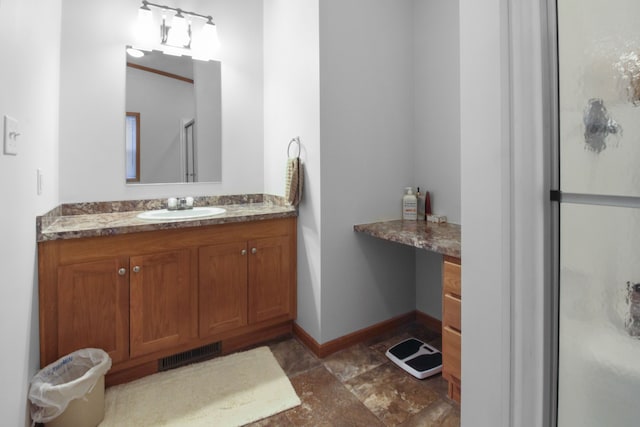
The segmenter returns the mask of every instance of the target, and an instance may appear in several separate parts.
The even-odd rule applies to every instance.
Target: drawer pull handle
[[[257,250],[255,247],[251,249],[251,253],[254,254],[258,253],[257,252]]]
[[[126,269],[124,268],[120,268],[118,271],[118,275],[123,276],[126,274]]]
[[[247,254],[247,250],[245,249],[244,248],[241,252],[241,255],[244,256]]]
[[[139,273],[141,269],[140,266],[134,266],[133,268],[133,272],[135,273]]]

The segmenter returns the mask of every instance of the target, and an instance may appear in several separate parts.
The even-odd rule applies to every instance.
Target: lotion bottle
[[[412,192],[412,187],[405,187],[405,194],[403,197],[403,217],[402,215],[403,220],[417,220],[417,200],[416,196]]]

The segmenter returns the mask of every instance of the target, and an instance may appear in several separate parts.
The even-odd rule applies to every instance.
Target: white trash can
[[[83,349],[74,352],[49,365],[37,373],[32,380],[29,393],[29,399],[31,403],[31,416],[34,422],[44,423],[46,427],[96,427],[104,419],[104,376],[111,366],[111,360],[107,353],[100,349]]]
[[[85,397],[72,400],[62,414],[49,422],[45,423],[45,427],[96,427],[103,421],[105,412],[104,399],[104,374],[98,380],[94,387]]]

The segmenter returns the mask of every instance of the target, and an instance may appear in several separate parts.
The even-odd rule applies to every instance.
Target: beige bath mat
[[[107,388],[105,400],[105,418],[100,427],[149,426],[178,426],[182,427],[211,426],[240,426],[275,414],[299,405],[300,401],[291,384],[267,346],[256,349],[219,358],[152,375],[129,383]]]

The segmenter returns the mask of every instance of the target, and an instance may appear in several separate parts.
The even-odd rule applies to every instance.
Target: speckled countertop
[[[137,218],[138,214],[144,211],[166,208],[166,199],[160,199],[64,204],[43,215],[36,218],[36,236],[37,242],[65,239],[115,235],[146,231],[196,227],[220,224],[292,217],[297,217],[297,208],[286,205],[282,197],[258,194],[203,197],[194,197],[194,206],[220,206],[226,209],[225,213],[211,217],[185,220],[165,220],[153,222]]]
[[[370,235],[377,238],[407,245],[418,248],[432,251],[457,258],[461,258],[461,226],[456,224],[446,223],[436,223],[424,221],[392,220],[367,224],[354,225],[354,231]]]

